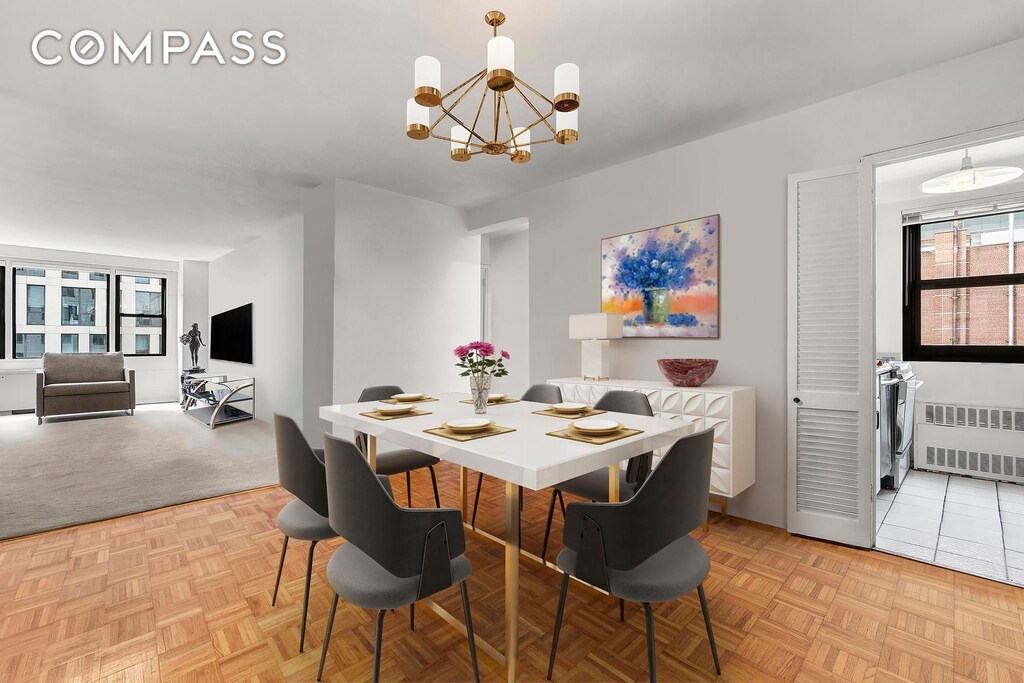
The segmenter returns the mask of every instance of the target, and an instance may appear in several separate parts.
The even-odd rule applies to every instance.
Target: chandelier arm
[[[456,100],[450,107],[446,107],[443,103],[443,98],[440,107],[444,113],[436,120],[429,130],[431,136],[436,137],[433,132],[434,128],[447,116],[454,120],[465,128],[465,124],[452,113],[454,109],[462,100],[481,80],[485,72],[481,72],[480,74],[477,74],[476,79]],[[475,135],[482,143],[486,141],[471,129],[469,129],[471,134]],[[487,89],[484,87],[484,94],[486,95]],[[465,83],[462,84],[464,87]]]
[[[535,121],[528,126],[525,127],[525,131],[521,131],[520,134],[527,131],[531,130],[535,127],[544,122],[545,118],[549,118],[550,114],[548,117],[544,117],[536,119]],[[507,143],[511,143],[512,141],[519,134],[514,134]],[[530,145],[535,144],[540,144],[538,143],[534,143],[531,141]],[[555,138],[551,138],[552,140]]]
[[[554,103],[544,95],[538,91],[525,81],[517,78],[517,83],[521,83],[532,92],[539,97],[549,104],[553,112],[554,110]]]
[[[444,114],[449,117],[461,126],[467,129],[471,135],[475,137],[481,141],[482,145],[488,143],[481,136],[471,129],[467,128],[464,122],[447,109]],[[434,138],[450,141],[455,141],[450,138],[435,134],[431,129],[430,135]]]
[[[501,98],[505,106],[506,120],[509,128],[510,136],[509,142],[514,146],[516,151],[520,150],[515,140],[516,135],[511,118],[507,102],[505,99],[504,93],[502,93]]]
[[[494,134],[493,139],[498,140],[498,134],[500,115],[501,93],[495,90],[494,95]]]
[[[482,110],[486,100],[488,89],[485,87],[483,90],[476,114],[474,118],[472,127],[469,129],[473,135],[475,135],[482,140],[479,135],[475,134],[475,129],[479,120]]]
[[[454,88],[440,98],[443,101],[472,81],[477,81],[483,77],[488,72],[485,69],[472,76],[458,86]],[[471,90],[473,86],[470,86],[469,90]]]
[[[514,85],[514,88],[533,111],[545,124],[554,136],[556,132],[554,128],[547,119],[550,117],[554,110],[545,116],[537,108],[527,96],[519,89],[518,85]]]

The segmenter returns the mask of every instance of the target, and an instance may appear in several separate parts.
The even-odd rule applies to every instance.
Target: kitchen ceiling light
[[[942,175],[926,181],[920,186],[922,192],[931,194],[954,193],[990,187],[1014,180],[1024,173],[1024,169],[1011,166],[996,166],[974,167],[971,158],[965,148],[965,153],[960,170]]]
[[[481,152],[491,155],[506,155],[516,164],[530,161],[533,146],[554,141],[560,144],[572,144],[578,140],[579,66],[565,62],[554,69],[554,91],[551,100],[519,77],[515,70],[515,46],[510,38],[497,35],[497,28],[506,21],[504,14],[493,10],[485,15],[485,22],[493,28],[493,37],[487,42],[487,66],[448,93],[441,94],[441,66],[439,60],[430,56],[422,56],[415,60],[414,96],[407,102],[407,134],[411,139],[421,140],[430,137],[451,142],[450,157],[456,161],[467,161]],[[515,92],[537,118],[530,125],[514,126],[506,97]],[[482,91],[470,126],[453,111],[465,97],[480,84]],[[551,137],[531,141],[531,131],[542,124],[550,131]],[[436,133],[437,126],[446,118],[452,119],[451,138]],[[438,106],[442,112],[433,123],[429,122],[430,110]],[[484,114],[489,94],[492,103]],[[538,98],[541,102],[540,106],[533,103]]]

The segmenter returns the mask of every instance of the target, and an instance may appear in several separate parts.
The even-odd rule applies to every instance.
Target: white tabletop
[[[465,394],[439,394],[439,401],[416,404],[432,414],[391,420],[379,420],[359,415],[372,409],[376,402],[323,406],[319,417],[334,424],[359,431],[407,448],[412,448],[439,458],[530,489],[538,490],[668,445],[696,430],[691,418],[672,419],[612,413],[600,416],[617,420],[628,428],[642,429],[643,433],[603,445],[588,444],[551,436],[546,433],[566,428],[571,420],[532,413],[547,408],[546,404],[523,401],[488,407],[487,416],[500,426],[515,428],[514,432],[461,442],[423,432],[450,419],[473,417],[473,405],[459,402],[469,397]]]

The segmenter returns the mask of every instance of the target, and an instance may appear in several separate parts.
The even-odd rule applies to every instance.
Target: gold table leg
[[[617,463],[610,466],[608,470],[609,476],[609,502],[620,502],[620,465]]]
[[[377,437],[372,435],[367,435],[367,459],[372,471],[376,472],[377,448]]]
[[[468,472],[467,468],[459,466],[459,507],[463,519],[467,518],[468,510]]]
[[[519,618],[519,534],[520,513],[519,506],[520,486],[506,481],[505,488],[505,620],[505,660],[508,683],[514,683],[517,673]]]

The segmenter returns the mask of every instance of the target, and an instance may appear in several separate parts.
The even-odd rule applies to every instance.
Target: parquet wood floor
[[[297,653],[306,545],[292,541],[277,607],[269,606],[281,537],[274,524],[277,511],[291,498],[281,489],[271,488],[0,542],[0,681],[299,681],[314,680],[331,597],[323,572],[336,542],[324,543],[316,552],[306,653]],[[714,565],[706,586],[726,681],[944,681],[1024,681],[1024,590],[895,557],[792,537],[780,529],[714,515],[709,533],[695,532],[708,549]],[[647,680],[642,609],[628,604],[626,624],[617,621],[617,603],[575,584],[570,589],[555,679],[573,681]],[[433,614],[421,609],[414,633],[403,610],[386,617],[382,680],[469,680],[470,672],[465,640]],[[662,680],[712,680],[713,667],[695,594],[655,608],[659,674]],[[559,575],[529,560],[521,561],[521,681],[544,679]],[[324,680],[365,681],[371,674],[374,619],[369,612],[340,603]],[[474,566],[470,591],[477,633],[499,646],[502,642],[502,547],[470,535],[468,551]],[[527,550],[540,551],[548,495],[527,492],[522,543]],[[500,532],[501,487],[488,478],[481,500],[479,526],[495,533]],[[455,505],[458,472],[443,464],[438,471],[444,503]],[[413,475],[414,502],[425,507],[433,503],[428,477]],[[439,603],[461,618],[458,590],[443,593]],[[487,680],[502,680],[502,671],[481,655],[482,676]],[[558,513],[549,558],[559,549],[560,521]],[[404,501],[404,478],[394,478],[395,496]]]

